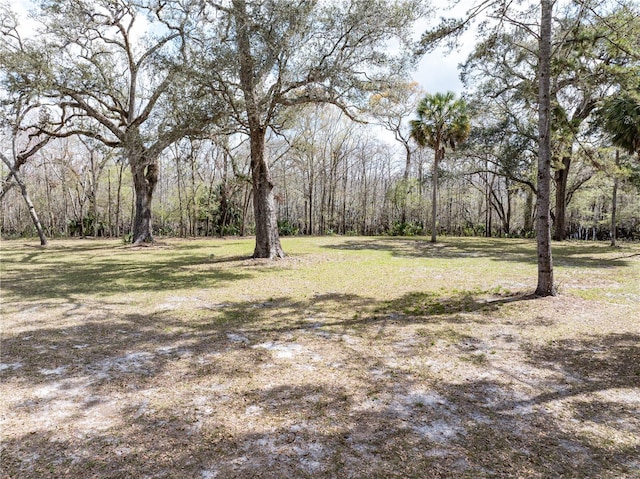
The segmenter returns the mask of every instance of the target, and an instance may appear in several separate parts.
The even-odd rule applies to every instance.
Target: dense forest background
[[[2,83],[3,99],[2,151],[14,161],[47,237],[92,236],[131,238],[136,214],[135,170],[121,143],[105,141],[104,127],[77,94],[95,80],[95,89],[88,97],[97,105],[116,105],[115,97],[128,98],[135,82],[140,81],[140,105],[152,99],[163,82],[158,79],[177,64],[168,54],[155,60],[135,81],[117,44],[118,28],[106,29],[144,15],[169,24],[152,1],[144,8],[127,1],[97,2],[91,7],[74,0],[76,24],[84,9],[117,7],[108,25],[99,23],[67,38],[60,28],[77,26],[70,15],[43,22],[52,49],[75,42],[89,52],[56,60],[55,54],[26,64],[15,59],[38,50],[35,42],[29,45],[12,10],[3,5]],[[359,90],[357,111],[325,99],[286,103],[265,130],[265,156],[271,177],[280,234],[420,235],[430,233],[432,204],[433,150],[419,147],[409,134],[409,121],[415,118],[418,102],[427,92],[410,79],[410,65],[394,77]],[[587,2],[556,5],[552,75],[553,148],[552,215],[555,239],[609,240],[614,207],[619,239],[640,240],[640,175],[637,151],[617,147],[597,115],[611,99],[624,94],[638,102],[639,37],[637,5],[617,2],[597,10]],[[533,237],[536,202],[536,76],[535,41],[526,22],[503,23],[498,30],[486,31],[461,69],[472,127],[467,141],[448,152],[438,167],[437,230],[438,235],[520,236]],[[252,235],[255,231],[249,125],[229,113],[236,103],[197,105],[176,97],[177,92],[199,97],[192,89],[197,80],[217,84],[208,94],[219,94],[223,80],[202,77],[203,66],[197,75],[188,69],[189,79],[172,77],[173,87],[161,92],[169,98],[151,112],[151,127],[142,133],[148,143],[179,104],[183,109],[219,108],[223,115],[186,119],[197,129],[183,129],[166,141],[157,157],[157,176],[152,205],[152,230],[155,235],[190,236]],[[0,226],[3,238],[33,236],[36,230],[24,195],[8,165],[3,163]],[[109,68],[124,63],[123,74],[131,81],[119,85],[90,78],[105,69],[91,58],[110,55]],[[25,79],[45,62],[52,78],[67,68],[77,68],[83,61],[90,66],[58,83],[44,77]],[[44,2],[43,11],[61,14],[59,1]],[[140,40],[144,44],[162,43],[155,34]]]
[[[288,138],[273,137],[268,145],[275,179],[280,234],[377,234],[414,235],[427,233],[431,208],[431,173],[432,155],[426,150],[415,150],[408,182],[403,181],[404,161],[399,150],[378,128],[353,123],[331,107],[318,107],[304,111],[303,122],[297,131],[291,130]],[[107,154],[94,144],[71,139],[56,142],[23,167],[33,201],[48,236],[125,236],[131,232],[134,198],[131,175],[122,158],[114,154]],[[154,211],[154,232],[159,235],[192,236],[248,235],[253,233],[253,215],[247,144],[240,139],[233,149],[210,140],[182,141],[167,150],[162,157]],[[452,235],[532,236],[534,197],[531,188],[510,179],[490,160],[459,152],[447,159],[441,169],[438,207],[439,234]],[[567,225],[569,238],[590,239],[609,239],[614,177],[607,171],[599,168],[587,157],[579,159],[571,178],[572,195],[568,210]],[[627,179],[618,193],[618,234],[620,238],[640,239],[640,198],[637,185]],[[35,236],[34,225],[16,187],[8,193],[2,204],[2,232],[5,237]],[[402,222],[402,209],[406,207],[406,220]]]

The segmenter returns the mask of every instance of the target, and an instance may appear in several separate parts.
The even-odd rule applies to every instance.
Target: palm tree
[[[599,112],[600,120],[604,130],[611,136],[612,143],[616,146],[628,151],[631,154],[636,154],[640,156],[640,89],[633,91],[607,99]]]
[[[637,154],[640,160],[640,89],[636,92],[630,92],[607,99],[598,113],[599,121],[604,131],[610,135],[613,145],[626,150],[631,154]],[[611,236],[611,247],[616,246],[616,225],[617,193],[619,181],[619,172],[620,160],[619,151],[616,149],[616,170],[614,174],[614,182],[612,195]]]
[[[418,119],[410,121],[411,136],[420,147],[429,147],[434,150],[434,161],[432,179],[432,215],[431,242],[436,243],[437,190],[438,172],[439,163],[444,157],[447,146],[455,151],[456,145],[463,142],[470,134],[470,122],[466,103],[461,99],[456,99],[453,92],[428,94],[419,102],[417,109]]]

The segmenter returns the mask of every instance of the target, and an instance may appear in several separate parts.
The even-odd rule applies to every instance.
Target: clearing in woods
[[[0,478],[391,478],[463,478],[640,477],[640,244],[611,249],[604,244],[567,242],[553,245],[559,297],[531,298],[536,282],[535,245],[531,240],[446,238],[434,245],[421,238],[324,237],[283,239],[288,258],[274,262],[246,259],[254,247],[251,239],[201,240],[163,240],[148,248],[131,248],[114,241],[86,240],[53,241],[46,250],[18,241],[2,241],[2,316],[0,430],[2,435]]]

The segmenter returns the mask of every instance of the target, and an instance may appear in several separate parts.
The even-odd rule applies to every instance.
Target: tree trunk
[[[133,226],[133,233],[132,242],[137,245],[147,242],[153,242],[151,219],[151,205],[154,190],[158,180],[158,165],[154,163],[147,164],[137,157],[136,161],[130,161],[135,193],[135,214]]]
[[[190,154],[191,172],[191,196],[190,200],[192,207],[190,210],[190,221],[191,231],[190,235],[197,238],[198,232],[198,215],[199,217],[198,206],[197,190],[196,181],[196,173],[195,158]]]
[[[208,190],[207,200],[206,207],[206,219],[205,236],[214,236],[215,232],[214,230],[216,225],[212,220],[212,203],[214,192],[215,172],[211,175]],[[226,211],[226,201],[225,203],[223,211]]]
[[[49,168],[47,168],[47,161],[43,161],[43,167],[45,179],[46,196],[48,213],[49,223],[48,232],[50,236],[53,236],[54,230],[56,224],[55,217],[53,210],[53,204],[51,196],[52,186],[49,175]]]
[[[342,183],[342,213],[341,211],[342,219],[341,218],[342,226],[342,234],[346,234],[347,230],[347,219],[346,215],[347,209],[347,192],[349,176],[348,165],[345,161],[345,169],[343,174]]]
[[[271,177],[268,165],[264,159],[265,136],[266,132],[265,128],[256,128],[250,132],[252,178],[253,182],[254,211],[256,231],[256,243],[253,258],[281,258],[285,256],[280,243],[277,225],[275,202],[273,191],[274,186]]]
[[[176,168],[176,174],[177,176],[176,181],[177,193],[178,197],[179,215],[179,225],[180,237],[184,238],[187,236],[184,218],[184,212],[182,188],[181,187],[184,183],[181,179],[181,175],[180,158],[177,153],[175,158]]]
[[[252,199],[253,188],[245,187],[245,196],[243,206],[242,222],[241,225],[240,236],[245,236],[246,228],[247,214],[249,210],[249,204]]]
[[[615,248],[617,237],[616,227],[617,203],[617,195],[619,183],[619,178],[617,169],[620,163],[619,160],[619,150],[616,150],[615,161],[616,169],[614,173],[614,181],[612,195],[611,227],[610,231],[611,241],[610,246]]]
[[[107,188],[108,186],[107,199],[107,229],[109,237],[113,237],[112,222],[112,217],[111,204],[112,200],[111,183],[111,171],[109,167],[108,172],[107,181],[108,183]]]
[[[366,160],[364,156],[362,156],[362,187],[363,185],[362,194],[362,214],[361,231],[361,235],[366,235],[367,231],[367,213],[368,191],[368,186],[367,175]]]
[[[93,238],[97,238],[99,234],[98,208],[97,201],[97,179],[92,188],[93,190],[91,194],[92,195],[90,199],[91,213],[93,217]]]
[[[104,158],[102,162],[95,160],[96,152],[90,148],[85,143],[85,147],[89,150],[90,160],[90,173],[88,198],[90,203],[90,213],[92,217],[92,234],[94,238],[97,238],[99,233],[98,208],[98,198],[100,177],[105,163]]]
[[[313,166],[312,166],[309,173],[309,181],[308,194],[309,198],[308,205],[308,227],[307,229],[308,235],[313,235],[314,231],[313,225],[314,207],[314,180],[315,182],[314,173]]]
[[[560,167],[555,172],[556,195],[555,202],[555,214],[553,232],[553,239],[557,241],[564,241],[566,238],[566,221],[567,187],[569,170],[571,163],[571,156],[564,156]]]
[[[40,240],[41,246],[47,246],[47,239],[45,235],[34,206],[30,198],[25,184],[20,177],[13,165],[4,155],[0,154],[2,160],[12,173],[15,181],[17,183],[21,190],[22,195],[27,205],[30,216],[33,222]]]
[[[485,218],[485,237],[492,237],[492,222],[493,204],[491,198],[495,193],[493,189],[495,178],[492,174],[491,180],[488,179],[490,174],[487,170],[485,182],[485,201],[486,205]],[[487,163],[485,160],[485,166],[487,169]]]
[[[405,151],[405,166],[403,174],[403,191],[401,215],[401,223],[406,223],[407,219],[407,204],[410,191],[409,190],[409,177],[411,166],[411,151],[410,146],[406,143],[404,143]]]
[[[505,235],[510,236],[510,231],[512,211],[512,194],[507,181],[505,185],[506,186],[507,206],[505,221],[503,222],[504,230]]]
[[[249,127],[254,211],[256,230],[256,243],[253,258],[267,258],[271,259],[285,257],[281,246],[278,233],[273,184],[267,163],[264,158],[266,127],[261,121],[264,105],[258,100],[254,60],[252,56],[250,33],[251,28],[245,0],[232,0],[237,31],[236,40],[238,49],[239,77],[245,101]]]
[[[229,218],[229,210],[231,201],[229,197],[228,186],[228,156],[226,148],[223,152],[223,160],[222,175],[220,189],[220,205],[219,209],[222,214],[222,216],[218,218],[219,234],[221,238],[226,232],[225,227],[231,222],[231,218]]]
[[[327,201],[327,185],[326,166],[324,163],[322,169],[324,173],[321,178],[321,183],[320,206],[320,213],[319,226],[320,235],[325,235],[327,228],[326,223]],[[323,163],[327,160],[323,157]]]
[[[539,126],[539,142],[537,203],[536,224],[537,253],[538,265],[538,281],[535,293],[538,296],[546,296],[555,295],[556,291],[553,280],[553,267],[551,245],[550,214],[550,174],[551,170],[550,117],[550,74],[552,12],[553,0],[541,0],[541,20],[539,50]]]
[[[340,156],[337,152],[333,151],[331,155],[331,164],[329,180],[329,228],[335,232],[339,230],[338,222],[337,222],[335,210],[336,210],[336,201],[338,182],[338,164],[340,160]]]
[[[118,237],[122,234],[123,227],[121,219],[122,199],[122,182],[124,169],[125,167],[124,160],[121,160],[118,166],[118,180],[116,196],[115,226],[115,236]]]
[[[532,189],[527,189],[526,194],[525,200],[524,217],[524,225],[523,225],[525,233],[529,233],[533,231],[534,227],[534,210],[533,203],[534,195]]]
[[[438,169],[439,163],[444,151],[438,144],[435,149],[433,170],[432,177],[432,217],[431,240],[432,244],[436,242],[437,214],[437,196],[438,174]]]

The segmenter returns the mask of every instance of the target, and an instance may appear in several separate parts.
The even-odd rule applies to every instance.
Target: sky
[[[419,83],[425,91],[430,93],[452,91],[459,95],[462,90],[462,84],[459,79],[458,64],[462,63],[471,51],[473,39],[471,35],[466,35],[462,38],[464,42],[457,51],[448,52],[444,49],[439,49],[434,52],[424,56],[413,75],[413,79]],[[13,3],[14,7],[20,14],[24,29],[28,30],[29,26],[33,26],[33,22],[27,18],[27,12],[30,7],[31,0],[18,0]],[[439,10],[435,15],[462,15],[472,0],[463,0],[462,5],[450,12]],[[416,29],[416,37],[418,38],[426,27],[425,23],[421,22]]]
[[[458,65],[464,62],[471,48],[468,44],[463,46],[459,51],[448,52],[443,49],[439,49],[423,58],[413,75],[413,79],[418,82],[427,93],[431,93],[453,91],[459,97],[463,88],[462,83],[459,78]]]
[[[419,83],[426,92],[431,93],[452,91],[459,96],[464,88],[459,78],[458,65],[465,62],[468,55],[472,52],[475,42],[474,28],[472,28],[461,36],[460,43],[457,49],[450,51],[446,48],[438,48],[433,52],[423,57],[413,75],[413,79]],[[452,0],[433,2],[437,7],[434,17],[429,24],[436,24],[440,17],[464,17],[468,9],[473,6],[476,0],[460,0],[456,3]],[[419,22],[416,28],[416,38],[419,38],[428,26],[428,22]],[[448,3],[449,7],[445,7]]]

